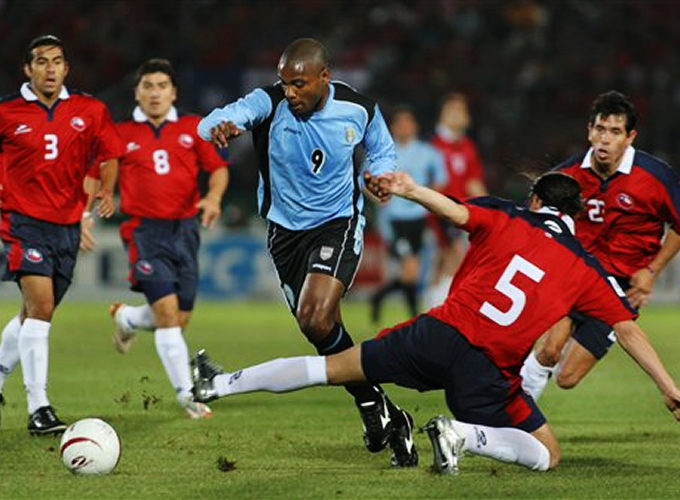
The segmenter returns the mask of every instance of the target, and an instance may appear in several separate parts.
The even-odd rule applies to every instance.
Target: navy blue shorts
[[[427,226],[425,218],[420,219],[406,220],[395,220],[389,221],[392,227],[393,237],[393,241],[390,246],[390,251],[391,255],[400,260],[409,256],[415,256],[419,254],[423,246],[425,230]]]
[[[363,230],[356,218],[337,218],[310,230],[293,231],[271,222],[268,231],[268,249],[277,272],[280,283],[291,312],[295,315],[303,284],[308,274],[317,273],[333,276],[343,283],[346,291],[350,288],[359,266],[363,247]]]
[[[444,390],[447,404],[454,416],[462,422],[499,427],[514,427],[531,433],[547,421],[532,399],[521,388],[521,380],[518,374],[516,383],[512,383],[490,359],[479,349],[473,346],[453,327],[427,315],[422,315],[390,330],[381,332],[381,337],[363,342],[361,356],[362,366],[367,379],[372,383],[392,383],[419,391]]]
[[[574,329],[572,333],[572,337],[598,360],[605,356],[610,348],[616,341],[616,337],[611,327],[602,321],[575,311],[569,314],[574,324]],[[625,278],[614,277],[624,291],[628,290],[631,286],[629,280]]]
[[[3,212],[0,230],[5,248],[6,264],[2,280],[19,282],[22,275],[37,275],[52,277],[55,306],[60,303],[71,284],[79,248],[80,238],[80,222],[68,225],[55,224],[15,212]]]
[[[172,284],[172,289],[178,295],[179,309],[183,311],[192,311],[196,297],[199,276],[198,255],[200,240],[198,221],[194,218],[171,220],[133,217],[120,225],[120,234],[127,251],[130,269],[129,280],[133,291],[143,291],[145,283],[153,285]]]

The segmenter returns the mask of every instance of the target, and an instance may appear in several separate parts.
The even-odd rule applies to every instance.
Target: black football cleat
[[[49,435],[47,434],[57,435],[62,433],[66,430],[67,425],[57,417],[52,407],[50,406],[45,406],[39,408],[29,416],[28,423],[28,430],[31,435]]]
[[[375,401],[370,401],[357,404],[362,421],[363,429],[363,438],[366,448],[373,453],[383,450],[387,445],[392,432],[392,424],[384,395],[380,393],[380,399]]]
[[[393,428],[391,436],[389,440],[389,445],[392,451],[391,464],[394,467],[414,467],[418,465],[418,453],[413,440],[413,420],[409,413],[402,409],[398,409],[399,415],[392,417]]]

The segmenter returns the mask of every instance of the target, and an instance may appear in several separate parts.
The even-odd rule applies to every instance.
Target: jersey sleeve
[[[375,105],[373,117],[367,125],[366,131],[364,136],[363,143],[366,153],[366,168],[374,176],[390,171],[394,171],[396,167],[397,156],[393,140],[383,117],[377,105]]]
[[[665,222],[667,222],[675,232],[680,234],[680,178],[672,169],[668,168],[668,172],[664,181],[667,195],[664,204],[661,215]]]
[[[467,202],[465,205],[469,212],[469,217],[467,222],[460,227],[470,234],[471,241],[482,237],[490,232],[495,222],[495,219],[493,211]]]
[[[94,161],[98,166],[100,162],[122,157],[125,151],[123,142],[110,115],[108,110],[105,105],[101,102],[101,109],[99,115],[99,125],[96,137],[96,144],[93,153]]]
[[[196,137],[195,146],[195,150],[198,164],[201,169],[207,172],[211,173],[218,169],[229,165],[229,163],[226,159],[222,157],[216,146],[210,142],[202,140],[200,137]],[[196,124],[199,122],[196,119]]]
[[[573,307],[578,311],[601,320],[611,326],[621,321],[636,319],[638,315],[630,305],[624,292],[613,277],[607,276],[605,270],[598,264],[593,264],[592,260],[596,262],[594,257],[590,256],[591,266],[584,266],[586,269],[583,283],[581,287],[582,292]]]
[[[262,89],[256,89],[245,96],[221,108],[216,108],[199,122],[197,130],[200,137],[208,142],[211,139],[210,130],[221,123],[229,121],[233,123],[240,129],[251,130],[266,119],[273,112],[273,106],[272,101],[268,94]]]

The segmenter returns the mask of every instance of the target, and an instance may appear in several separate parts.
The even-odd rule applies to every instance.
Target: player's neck
[[[61,93],[61,88],[56,92],[48,96],[42,93],[33,87],[32,89],[31,89],[40,102],[46,106],[46,107],[51,108],[56,102],[58,100]]]
[[[604,165],[596,161],[593,161],[593,169],[602,179],[606,179],[616,172],[618,168],[619,164],[613,165],[614,164]]]

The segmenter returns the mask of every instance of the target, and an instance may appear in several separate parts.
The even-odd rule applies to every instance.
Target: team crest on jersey
[[[39,263],[43,261],[43,257],[41,252],[38,250],[34,248],[30,248],[25,251],[24,255],[26,259],[27,260],[32,263]]]
[[[130,153],[131,152],[138,150],[141,146],[135,142],[133,141],[131,142],[129,142],[126,147],[126,152]]]
[[[136,266],[137,270],[143,274],[147,275],[151,275],[154,271],[154,269],[150,262],[143,260],[141,260],[137,262]]]
[[[345,136],[346,142],[351,144],[355,141],[356,133],[353,127],[347,127],[345,130]]]
[[[72,119],[70,123],[73,129],[74,129],[79,132],[82,132],[86,127],[85,121],[80,117],[77,116],[73,118]]]
[[[325,261],[326,260],[330,259],[333,255],[334,249],[333,247],[326,246],[322,246],[320,250],[320,258]]]
[[[179,137],[179,143],[182,147],[186,148],[190,148],[192,147],[194,143],[194,139],[188,134],[181,134]]]
[[[620,207],[624,209],[624,210],[628,210],[632,209],[634,205],[633,198],[629,195],[626,193],[619,193],[617,197],[617,201]]]

